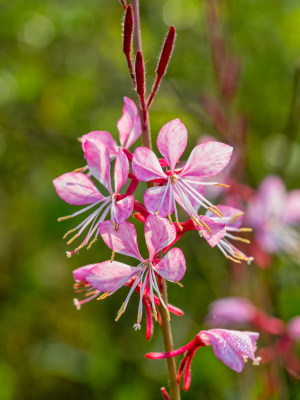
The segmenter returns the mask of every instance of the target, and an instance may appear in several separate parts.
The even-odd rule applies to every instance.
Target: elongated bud
[[[124,18],[123,39],[123,52],[126,54],[130,54],[131,52],[132,43],[133,29],[134,24],[132,7],[131,4],[126,8],[125,18]]]
[[[140,97],[142,102],[143,102],[145,95],[145,68],[144,63],[143,56],[141,51],[137,51],[135,63],[136,86],[136,88],[137,92]]]
[[[168,64],[173,50],[176,33],[175,28],[172,24],[168,33],[164,43],[163,46],[160,57],[158,65],[156,71],[157,75],[161,76],[165,75]]]
[[[165,387],[161,387],[161,390],[160,388],[163,397],[164,399],[165,400],[170,400],[170,398],[167,391]]]

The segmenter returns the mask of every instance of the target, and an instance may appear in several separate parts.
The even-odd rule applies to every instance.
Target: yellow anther
[[[137,319],[137,323],[140,323],[141,313],[140,315],[140,310],[138,310]]]
[[[240,212],[236,214],[231,218],[230,223],[234,223],[238,218],[244,215],[244,212]]]
[[[109,296],[110,296],[110,291],[106,291],[108,292],[105,292],[96,299],[98,300],[103,300]]]
[[[93,291],[87,292],[84,296],[84,297],[88,297],[95,294],[95,293],[99,291],[95,290]]]
[[[219,208],[213,205],[212,207],[222,218],[223,214]]]
[[[173,224],[172,218],[169,212],[168,214],[168,218],[171,225]]]
[[[167,320],[170,321],[171,320],[169,311],[166,307]]]
[[[203,221],[201,221],[205,228],[210,234],[211,232],[211,231],[207,224]]]
[[[235,259],[228,255],[227,258],[232,261],[236,263],[241,263],[241,261]]]
[[[57,218],[58,223],[59,222],[72,218],[72,215],[70,215],[66,216]]]
[[[72,171],[73,172],[81,172],[85,170],[85,167],[80,167],[82,168],[78,168]]]
[[[77,234],[73,236],[74,237],[70,239],[67,243],[68,246],[70,244],[79,236],[78,233]]]
[[[244,243],[249,244],[250,244],[250,240],[235,236],[235,240],[237,240]]]
[[[117,317],[115,319],[116,323],[118,321],[124,312],[124,307],[125,303],[123,303],[117,314]]]
[[[252,232],[253,229],[251,228],[239,228],[239,231],[242,232]]]
[[[220,214],[220,210],[219,212],[210,207],[208,207],[208,210],[215,214],[216,215],[220,218],[223,216]]]
[[[70,234],[77,230],[77,228],[75,228],[70,230],[66,233],[65,234],[63,237],[64,240],[69,234]]]
[[[220,183],[216,183],[215,185],[214,183],[214,186],[218,186],[228,188],[231,186],[229,185]]]
[[[241,254],[237,252],[235,252],[235,255],[236,259],[244,261],[248,261],[249,259],[249,258],[244,256]]]
[[[182,287],[183,289],[184,285],[177,281],[174,281],[174,283],[175,283],[181,287]]]
[[[202,222],[201,222],[193,215],[191,215],[192,220],[200,227],[203,228]]]
[[[152,308],[153,312],[153,316],[156,322],[157,320],[157,312],[155,307],[153,306]]]
[[[158,210],[153,214],[157,216],[159,214],[159,210]]]
[[[112,254],[110,261],[112,263],[114,260],[115,255],[115,251],[113,249]]]
[[[179,219],[176,219],[176,223],[178,227],[182,232],[183,228],[180,224],[178,220]]]
[[[97,238],[94,238],[90,243],[87,248],[87,250],[89,250],[93,244],[97,241]]]

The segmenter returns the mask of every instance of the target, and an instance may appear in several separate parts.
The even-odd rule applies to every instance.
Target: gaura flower
[[[228,297],[226,298],[221,298],[211,303],[209,309],[209,314],[207,320],[210,325],[217,326],[215,325],[223,326],[233,324],[243,324],[251,322],[256,312],[256,308],[255,307],[250,300],[244,298],[238,297]]]
[[[287,332],[290,338],[295,341],[297,342],[300,341],[300,316],[296,316],[289,321],[287,325]]]
[[[140,262],[138,266],[134,267],[123,263],[111,260],[89,266],[89,272],[84,279],[95,289],[105,293],[98,298],[103,299],[111,295],[120,288],[125,285],[131,278],[135,277],[135,280],[130,289],[128,294],[117,315],[116,322],[125,311],[130,298],[137,285],[140,285],[140,297],[138,309],[137,323],[133,327],[140,330],[140,323],[142,319],[143,308],[142,305],[144,292],[149,291],[154,318],[157,319],[157,312],[155,306],[154,293],[156,293],[162,305],[168,312],[168,308],[164,301],[160,292],[156,278],[158,275],[171,282],[177,282],[181,280],[184,275],[186,268],[185,259],[182,251],[178,248],[171,249],[161,260],[157,261],[157,253],[169,245],[175,240],[176,234],[176,230],[174,226],[169,224],[167,220],[150,214],[145,221],[145,234],[146,244],[149,251],[149,259],[144,259],[140,254],[137,243],[137,234],[134,225],[125,221],[116,232],[111,221],[105,221],[99,224],[99,231],[105,243],[115,252],[136,258]]]
[[[55,179],[53,183],[59,196],[68,203],[74,205],[82,205],[87,206],[69,216],[58,218],[59,222],[79,215],[89,210],[94,209],[83,221],[64,235],[65,239],[70,233],[77,232],[66,244],[70,244],[84,232],[89,226],[89,229],[82,243],[72,252],[67,252],[68,257],[77,252],[83,247],[87,245],[91,238],[94,236],[89,245],[88,248],[95,242],[99,233],[98,228],[99,222],[103,221],[110,211],[110,218],[115,229],[127,219],[132,213],[135,198],[131,195],[125,197],[119,196],[119,191],[125,184],[128,177],[129,167],[129,163],[127,158],[123,151],[119,148],[114,168],[114,191],[111,185],[110,162],[109,153],[107,148],[101,150],[92,142],[87,140],[84,145],[88,167],[91,175],[105,187],[110,194],[107,196],[102,195],[93,182],[88,176],[80,172],[76,172],[66,173]]]
[[[147,353],[145,356],[152,359],[158,359],[176,356],[180,354],[185,353],[179,367],[177,379],[179,383],[182,375],[185,370],[184,379],[184,390],[188,390],[190,386],[191,377],[190,373],[191,363],[196,351],[201,347],[211,345],[213,349],[215,356],[220,359],[223,363],[236,372],[240,373],[243,369],[245,361],[249,358],[252,360],[254,365],[258,365],[260,358],[255,356],[256,346],[256,342],[259,336],[259,333],[246,331],[244,332],[232,330],[221,329],[201,330],[192,341],[186,345],[176,350],[165,353]]]
[[[171,215],[175,212],[176,221],[179,227],[178,213],[176,203],[177,203],[188,213],[197,229],[202,233],[218,228],[212,221],[212,228],[207,226],[206,222],[203,218],[198,216],[198,209],[201,205],[210,210],[220,218],[222,213],[203,196],[203,185],[220,185],[216,182],[207,182],[201,181],[201,178],[217,175],[229,162],[232,152],[232,147],[222,143],[216,142],[209,142],[201,144],[195,147],[183,168],[176,169],[176,165],[185,149],[187,144],[187,132],[185,127],[178,118],[167,123],[160,131],[157,140],[157,147],[169,166],[169,170],[163,171],[158,159],[152,150],[144,147],[140,147],[135,150],[132,162],[133,171],[137,179],[144,181],[157,181],[162,185],[147,189],[144,195],[144,202],[147,209],[154,214],[158,214],[163,217],[168,216],[171,223]]]
[[[134,102],[128,97],[124,97],[124,102],[123,113],[122,117],[118,120],[117,126],[119,133],[119,139],[121,146],[121,150],[129,149],[132,145],[139,137],[142,131],[140,117],[136,106]],[[119,147],[117,143],[109,132],[105,131],[94,131],[80,137],[80,140],[82,144],[84,151],[84,145],[87,140],[92,142],[100,148],[107,147],[111,159],[117,156]]]
[[[283,182],[280,177],[272,175],[264,179],[259,188],[255,196],[250,200],[248,209],[246,214],[249,225],[253,227],[256,242],[265,253],[274,254],[283,251],[297,257],[299,262],[300,235],[294,226],[300,223],[300,189],[293,190],[287,193]]]
[[[217,208],[221,211],[222,215],[220,219],[213,216],[212,212],[210,210],[206,213],[207,217],[208,217],[214,221],[218,221],[225,224],[226,228],[226,232],[223,238],[218,241],[217,245],[226,258],[236,263],[241,263],[241,261],[245,261],[249,264],[253,261],[253,257],[250,257],[245,254],[229,241],[236,241],[248,244],[251,242],[249,240],[233,234],[233,233],[250,232],[253,230],[250,228],[242,228],[241,225],[242,225],[244,212],[236,208],[228,206],[222,205],[218,205]]]

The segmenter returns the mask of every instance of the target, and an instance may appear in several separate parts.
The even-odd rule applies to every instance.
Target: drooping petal
[[[171,172],[175,172],[174,171],[176,164],[180,158],[186,147],[187,143],[187,131],[183,123],[178,119],[176,119],[169,122],[163,126],[158,135],[157,142],[157,146],[160,152],[167,161],[171,169]]]
[[[203,221],[208,227],[210,231],[207,230],[207,228],[202,230],[203,237],[207,240],[211,247],[213,247],[225,236],[226,232],[226,226],[220,222],[216,222],[209,218],[204,216],[199,216],[200,221]]]
[[[95,265],[86,276],[86,281],[92,285],[96,289],[102,292],[110,292],[111,294],[117,290],[121,287],[133,276],[140,271],[140,268],[132,267],[126,264],[120,262],[112,261],[113,262],[107,261]]]
[[[205,341],[208,336],[208,341],[212,346],[215,356],[221,360],[225,365],[239,373],[241,372],[244,366],[244,359],[242,355],[238,352],[234,351],[234,350],[227,342],[223,337],[212,332],[213,330],[207,331],[201,331],[201,336]]]
[[[94,267],[98,264],[90,264],[73,270],[73,276],[74,280],[79,281],[86,281],[86,277],[87,275],[93,267]]]
[[[186,264],[184,255],[182,251],[178,248],[172,248],[159,262],[158,264],[154,266],[155,271],[161,276],[165,279],[172,282],[176,281],[180,281],[183,277],[185,273],[186,269]]]
[[[223,143],[213,141],[200,144],[195,147],[189,157],[183,169],[179,175],[181,177],[185,177],[191,179],[194,177],[208,177],[216,175],[224,169],[230,160],[233,148]]]
[[[53,181],[56,190],[58,195],[66,202],[73,205],[82,205],[94,203],[104,199],[104,197],[98,190],[92,181],[89,177],[82,173],[77,173],[66,173],[60,176]]]
[[[110,157],[115,156],[117,153],[118,147],[116,141],[115,141],[110,133],[106,131],[93,131],[89,133],[84,135],[80,138],[84,152],[84,145],[87,140],[88,140],[95,143],[99,148],[107,147],[110,155]]]
[[[140,254],[138,247],[137,240],[137,234],[134,225],[126,221],[122,223],[116,232],[111,221],[104,221],[99,224],[99,231],[106,245],[114,251],[118,253],[130,256],[142,261],[144,261]]]
[[[300,191],[298,188],[297,190],[293,190],[287,193],[286,200],[284,206],[283,214],[282,218],[285,223],[289,223],[291,224],[300,222]]]
[[[159,210],[159,215],[162,217],[166,217],[170,212],[170,216],[174,211],[174,206],[172,200],[170,201],[171,192],[172,188],[165,186],[158,186],[152,187],[147,189],[144,194],[144,203],[148,211],[154,213]],[[163,196],[165,196],[164,198],[163,200]]]
[[[130,217],[133,211],[134,203],[134,197],[131,195],[120,200],[115,203],[115,222],[119,225],[123,223],[124,221]]]
[[[87,163],[90,171],[93,176],[105,186],[110,193],[112,193],[111,185],[110,172],[110,161],[109,152],[106,147],[100,147],[96,144],[87,139],[83,145]]]
[[[243,212],[239,209],[230,206],[222,205],[217,205],[217,208],[221,211],[223,215],[219,222],[226,224],[226,226],[234,228],[238,228],[242,225],[244,212]],[[208,210],[206,213],[206,216],[212,218],[210,217],[215,217],[215,214]]]
[[[122,117],[118,120],[117,126],[119,133],[120,142],[122,147],[128,149],[138,138],[141,134],[142,131],[140,119],[137,108],[135,104],[132,100],[127,97],[124,97],[124,102],[123,113]]]
[[[239,353],[244,356],[253,360],[254,358],[254,348],[253,344],[255,341],[255,349],[256,347],[256,341],[259,335],[258,333],[254,332],[250,335],[246,332],[242,332],[238,331],[222,329],[214,329],[215,333],[220,335],[233,349],[234,351]]]
[[[118,149],[118,153],[116,158],[114,170],[114,171],[115,193],[119,193],[120,189],[124,186],[127,181],[128,177],[129,169],[129,164],[128,159],[124,152],[120,149]]]
[[[132,163],[132,168],[136,178],[142,181],[148,181],[156,179],[167,178],[161,167],[157,157],[153,151],[145,147],[138,147],[134,152]]]
[[[149,257],[151,261],[156,253],[166,247],[174,241],[176,237],[176,228],[170,224],[168,220],[164,218],[150,214],[147,218],[145,222],[145,238],[147,247],[149,251]]]

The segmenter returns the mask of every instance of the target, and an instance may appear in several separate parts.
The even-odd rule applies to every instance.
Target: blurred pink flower
[[[80,172],[76,172],[66,173],[55,179],[53,183],[58,194],[65,202],[74,205],[85,205],[86,207],[68,216],[59,218],[60,221],[74,217],[95,207],[94,211],[90,214],[79,224],[65,234],[64,238],[74,232],[78,232],[67,242],[70,244],[83,233],[86,228],[90,226],[89,230],[82,243],[73,252],[66,252],[69,257],[83,247],[87,245],[90,239],[94,236],[88,247],[95,241],[98,235],[98,224],[105,219],[110,210],[110,218],[113,222],[115,228],[126,220],[132,213],[135,198],[131,195],[123,197],[119,196],[119,191],[125,184],[128,177],[129,167],[129,163],[127,158],[123,151],[119,148],[114,169],[114,191],[111,185],[110,162],[109,153],[106,148],[101,150],[92,142],[87,140],[84,145],[84,150],[88,165],[89,170],[93,177],[103,185],[110,194],[107,196],[102,195],[93,182],[88,176]]]
[[[137,323],[133,327],[140,330],[140,324],[142,317],[143,309],[142,305],[144,293],[149,291],[154,318],[157,319],[157,315],[154,298],[154,291],[167,311],[169,310],[162,297],[157,283],[156,276],[158,275],[167,280],[173,282],[177,282],[181,280],[184,275],[186,268],[185,259],[182,251],[178,248],[171,249],[161,260],[157,261],[157,253],[162,250],[173,242],[176,236],[176,230],[174,226],[169,224],[167,220],[150,214],[145,221],[145,234],[146,244],[149,251],[149,259],[144,259],[140,254],[137,243],[137,234],[134,225],[128,222],[124,222],[116,232],[111,221],[105,221],[99,224],[99,231],[105,243],[115,252],[136,258],[141,262],[136,268],[123,263],[115,261],[108,261],[84,267],[89,271],[84,278],[93,288],[105,293],[98,299],[103,299],[112,294],[127,283],[131,278],[136,277],[124,302],[118,313],[116,320],[118,320],[125,311],[130,298],[137,285],[140,285],[140,299],[138,309]]]
[[[222,326],[233,324],[242,324],[251,322],[254,315],[255,315],[256,309],[252,303],[248,300],[243,298],[237,297],[228,297],[219,299],[210,304],[209,310],[209,314],[207,319],[210,325],[217,326],[217,325]]]
[[[296,316],[289,321],[287,325],[287,332],[290,338],[295,341],[299,341],[300,339],[300,316]]]
[[[144,147],[137,148],[134,153],[132,163],[133,172],[138,180],[145,181],[157,180],[162,185],[153,187],[147,189],[144,195],[144,202],[148,210],[153,213],[168,217],[171,222],[171,216],[175,210],[176,222],[180,228],[177,209],[176,202],[187,212],[192,219],[195,226],[206,238],[213,247],[224,234],[223,225],[216,222],[203,220],[203,218],[198,216],[198,209],[201,205],[210,210],[221,218],[221,212],[203,196],[203,186],[208,185],[218,185],[218,182],[202,182],[199,178],[214,176],[218,174],[229,162],[232,152],[232,147],[222,143],[216,142],[208,142],[195,147],[186,163],[182,169],[176,170],[176,165],[185,149],[187,144],[187,132],[185,127],[178,118],[169,122],[163,126],[158,135],[157,142],[157,147],[167,162],[170,169],[164,172],[157,157],[152,150]],[[209,228],[206,226],[208,221],[210,224]]]
[[[124,97],[124,102],[123,113],[122,117],[118,120],[117,126],[119,133],[119,139],[121,146],[121,150],[128,150],[132,145],[139,137],[142,131],[140,117],[136,106],[134,102],[128,97]],[[80,137],[80,140],[82,144],[84,151],[84,145],[87,140],[92,142],[100,148],[106,147],[109,152],[110,158],[115,158],[118,153],[118,147],[117,143],[109,132],[105,131],[94,131]]]
[[[166,353],[147,353],[145,357],[153,359],[158,359],[176,356],[180,354],[185,353],[179,367],[177,380],[180,381],[182,375],[185,369],[184,382],[184,390],[188,390],[190,385],[191,378],[190,371],[191,363],[197,349],[204,346],[211,345],[216,356],[219,359],[230,368],[237,372],[241,373],[246,359],[250,358],[256,366],[260,362],[260,357],[255,358],[256,343],[260,333],[244,331],[246,332],[222,329],[213,329],[205,331],[200,331],[192,341],[186,345],[176,350]]]
[[[246,216],[248,224],[253,227],[256,243],[261,247],[264,252],[271,254],[277,253],[283,251],[295,256],[299,259],[300,251],[299,252],[300,238],[299,232],[295,229],[294,225],[299,224],[300,220],[300,190],[293,190],[287,193],[283,182],[280,177],[271,175],[265,178],[258,189],[257,193],[250,201]]]

